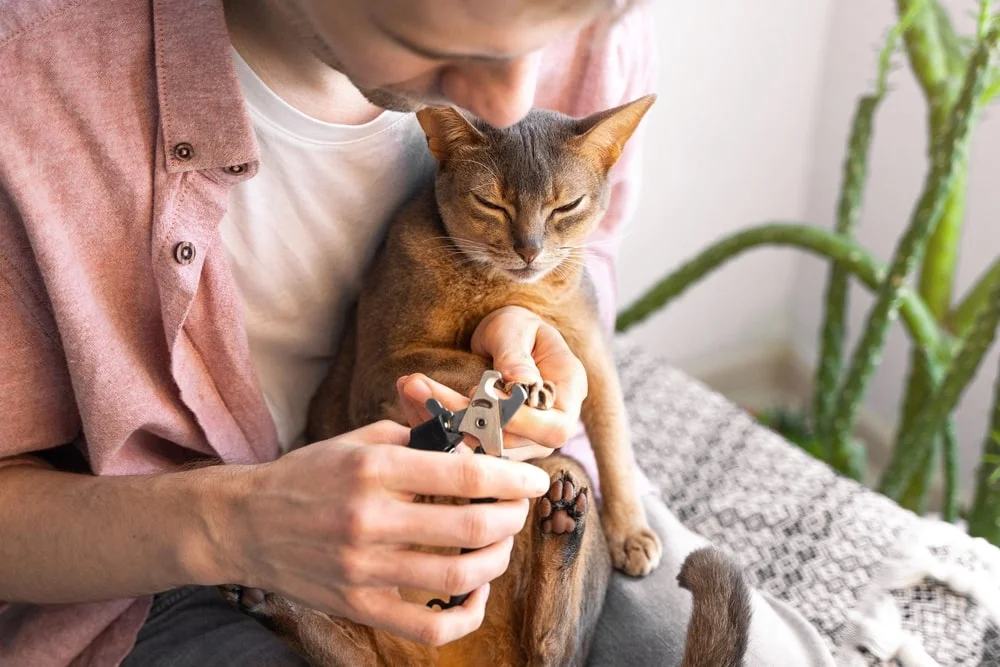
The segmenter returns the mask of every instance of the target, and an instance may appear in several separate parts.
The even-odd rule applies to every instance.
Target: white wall
[[[643,195],[638,215],[624,242],[619,272],[621,304],[627,304],[673,267],[712,241],[753,221],[774,216],[800,220],[806,211],[812,139],[820,95],[825,37],[832,3],[828,0],[768,0],[766,9],[744,0],[718,0],[714,2],[673,2],[654,0],[662,59],[658,101],[647,117]],[[704,364],[753,342],[783,340],[791,336],[791,301],[796,259],[790,251],[766,250],[745,257],[701,283],[669,308],[635,330],[636,338],[683,367]]]
[[[812,151],[814,160],[806,214],[809,221],[832,227],[841,176],[840,170],[848,128],[858,94],[870,89],[875,75],[876,50],[894,18],[893,3],[888,0],[840,0],[833,11],[819,119]],[[859,237],[862,243],[884,260],[889,258],[918,198],[926,171],[926,119],[922,95],[901,53],[896,57],[900,66],[891,79],[893,90],[877,117],[869,183]],[[977,129],[974,138],[965,236],[962,244],[957,289],[959,296],[1000,252],[1000,195],[997,188],[1000,166],[1000,106],[994,106]],[[972,471],[980,456],[998,363],[995,349],[962,403],[957,415],[962,452],[962,469],[967,490],[972,487]],[[807,361],[815,360],[821,313],[821,298],[827,270],[819,261],[804,257],[798,261],[793,302],[795,344]],[[909,345],[900,325],[894,327],[883,362],[873,384],[867,408],[889,423],[895,423],[908,363]],[[852,293],[850,321],[855,334],[863,325],[872,299],[858,287]],[[944,1],[960,29],[971,35],[970,14],[976,4],[968,0]]]
[[[641,207],[624,243],[619,271],[621,304],[627,304],[668,271],[716,239],[749,224],[769,220],[802,220],[831,227],[850,119],[858,96],[870,90],[874,80],[877,51],[894,17],[892,0],[770,0],[766,3],[722,0],[715,2],[655,2],[661,49],[660,99],[647,118],[645,178]],[[635,339],[692,373],[715,372],[720,365],[741,361],[778,342],[793,344],[807,363],[814,362],[826,265],[792,250],[764,250],[740,257],[633,332]],[[878,116],[861,241],[881,258],[888,258],[917,198],[925,171],[925,114],[921,95],[903,61],[891,81],[894,90]],[[958,285],[960,294],[1000,250],[1000,150],[1000,103],[979,126],[975,138],[968,215]],[[996,349],[957,412],[967,489],[980,452],[997,364]],[[870,394],[868,410],[890,424],[895,418],[908,357],[906,339],[897,325]],[[862,325],[871,301],[857,289],[852,294],[850,321],[855,334]],[[946,4],[965,29],[975,4],[972,0],[947,0]]]

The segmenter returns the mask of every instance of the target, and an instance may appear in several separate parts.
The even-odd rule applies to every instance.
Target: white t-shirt
[[[283,449],[302,442],[309,401],[328,371],[342,328],[345,311],[357,295],[363,275],[393,213],[436,168],[414,114],[385,112],[366,124],[354,126],[330,124],[305,115],[283,101],[261,81],[234,49],[233,57],[261,151],[260,172],[231,189],[228,211],[221,224],[222,242],[244,303],[250,352]]]

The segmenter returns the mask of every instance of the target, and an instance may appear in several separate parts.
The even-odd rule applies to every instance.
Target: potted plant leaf
[[[1000,372],[998,368],[992,415],[979,467],[974,500],[970,508],[959,508],[958,447],[952,413],[997,336],[1000,319],[1000,250],[969,291],[956,300],[954,293],[957,251],[963,228],[969,160],[968,148],[983,109],[1000,97],[1000,19],[991,0],[979,0],[975,35],[959,36],[940,0],[896,0],[898,22],[892,27],[879,54],[876,89],[859,98],[851,126],[834,229],[783,223],[754,226],[718,241],[667,275],[619,314],[616,328],[623,333],[665,306],[714,269],[746,251],[763,246],[792,246],[830,260],[812,402],[806,414],[774,425],[792,440],[845,475],[861,480],[866,474],[866,446],[854,437],[860,410],[885,347],[890,327],[899,316],[912,343],[912,357],[890,460],[878,481],[878,490],[910,510],[924,512],[933,483],[944,477],[943,517],[953,522],[961,514],[968,519],[970,533],[1000,545]],[[887,93],[892,56],[900,49],[922,90],[927,107],[929,141],[927,174],[910,218],[888,261],[883,263],[855,240],[866,186],[875,117]],[[872,291],[875,297],[855,349],[845,350],[848,283],[854,279]]]

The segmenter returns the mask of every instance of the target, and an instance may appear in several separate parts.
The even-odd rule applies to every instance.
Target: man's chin
[[[357,88],[365,98],[372,104],[388,111],[404,113],[416,112],[425,107],[425,103],[408,97],[404,95],[383,89],[367,89],[359,87]]]

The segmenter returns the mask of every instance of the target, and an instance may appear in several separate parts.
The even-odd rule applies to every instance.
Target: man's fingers
[[[523,528],[528,514],[528,500],[507,500],[494,503],[458,505],[407,502],[402,500],[394,500],[378,508],[378,516],[367,523],[366,542],[400,545],[407,544],[441,547],[482,548],[516,534]]]
[[[525,408],[516,413],[506,427],[508,433],[547,447],[555,449],[562,447],[576,433],[577,427],[576,419],[559,410],[536,410]]]
[[[510,434],[550,448],[559,448],[574,435],[578,427],[577,413],[569,414],[559,409],[537,410],[522,406],[505,428],[505,435]],[[409,376],[402,386],[402,391],[405,401],[417,405],[422,405],[426,399],[432,396],[441,402],[444,407],[453,411],[468,407],[469,399],[419,373]],[[557,406],[559,402],[559,389],[557,388]],[[511,444],[518,444],[517,440],[512,440]]]
[[[573,419],[577,419],[579,407],[587,395],[587,378],[582,364],[570,348],[562,334],[553,326],[528,310],[518,307],[505,307],[491,313],[478,326],[471,340],[471,352],[493,359],[494,368],[502,373],[506,381],[517,381],[531,384],[543,379],[556,385],[556,408],[568,412]]]
[[[399,403],[403,411],[405,417],[411,428],[419,425],[425,421],[430,417],[422,401],[418,402],[414,399],[409,398],[404,391],[404,387],[409,383],[410,376],[403,376],[397,379],[396,388],[399,399]]]
[[[379,454],[385,457],[374,463],[379,483],[389,490],[410,494],[467,498],[522,499],[541,496],[550,487],[549,475],[535,466],[488,456],[450,455],[406,449],[384,448]]]
[[[554,407],[558,410],[573,412],[572,419],[578,418],[578,411],[588,392],[587,376],[582,362],[575,356],[558,330],[543,321],[537,329],[533,353],[535,361],[542,373],[543,378],[556,386],[556,398]]]
[[[493,367],[501,373],[507,382],[522,382],[528,384],[535,384],[541,381],[542,377],[533,357],[538,329],[542,324],[541,319],[525,310],[515,316],[511,309],[501,309],[487,316],[475,330],[471,343],[471,352],[493,359]],[[516,317],[516,326],[510,326]]]
[[[507,449],[507,455],[510,460],[521,462],[544,458],[548,457],[556,451],[555,449],[532,443],[533,444],[526,444],[513,448]]]
[[[467,407],[470,399],[448,387],[437,382],[421,373],[417,373],[407,377],[396,385],[401,391],[401,395],[410,406],[423,406],[427,399],[432,397],[437,399],[447,410],[456,411]]]
[[[489,593],[489,583],[474,590],[463,605],[442,611],[435,610],[419,604],[403,601],[395,591],[379,590],[371,593],[362,614],[365,618],[360,619],[364,624],[379,627],[404,638],[427,645],[438,647],[466,636],[481,626]]]
[[[508,537],[481,549],[458,555],[447,555],[405,550],[394,550],[384,551],[367,560],[365,572],[357,584],[363,586],[395,586],[429,591],[442,596],[458,595],[469,592],[501,576],[508,568],[514,537]]]
[[[409,429],[391,420],[383,420],[365,426],[352,432],[354,439],[366,444],[383,444],[406,445],[409,441]]]

